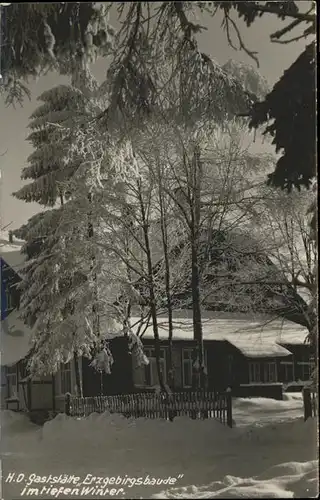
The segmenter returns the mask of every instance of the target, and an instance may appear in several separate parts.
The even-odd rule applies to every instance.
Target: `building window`
[[[11,311],[14,307],[12,294],[9,288],[7,288],[5,289],[6,303],[6,309],[7,311]]]
[[[192,386],[193,360],[193,349],[183,349],[182,352],[182,367],[183,383],[183,387],[190,387]]]
[[[60,393],[61,395],[65,395],[67,393],[71,393],[72,391],[72,373],[71,375],[72,370],[70,361],[69,363],[61,364],[60,369]]]
[[[6,374],[7,376],[8,398],[13,398],[17,397],[18,390],[17,383],[17,368],[15,364],[14,366],[8,367],[7,368],[7,372]]]
[[[294,381],[294,366],[293,362],[281,362],[282,371],[283,375],[283,382],[290,382]]]
[[[301,362],[298,362],[299,367],[300,365],[300,370],[301,380],[304,381],[309,381],[311,378],[311,367],[312,363],[309,361],[305,361]]]
[[[301,359],[301,361],[298,361],[299,369],[299,378],[303,381],[309,381],[311,378],[312,374],[312,370],[314,366],[314,359],[313,359],[308,355],[303,355]]]
[[[261,382],[261,378],[260,363],[258,362],[252,362],[250,363],[249,364],[249,382],[252,383],[259,383]]]
[[[269,362],[264,364],[264,382],[267,383],[273,383],[277,382],[277,370],[276,363],[274,362]]]
[[[155,349],[145,348],[144,351],[149,361],[149,364],[145,366],[145,382],[147,386],[154,386],[159,385],[159,381],[158,377],[156,361]],[[162,374],[164,384],[167,382],[166,372],[165,351],[164,349],[160,349],[160,367]]]

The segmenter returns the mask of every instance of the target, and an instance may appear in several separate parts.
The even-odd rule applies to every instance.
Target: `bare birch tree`
[[[105,176],[100,186],[95,186],[95,193],[90,203],[91,217],[98,229],[96,234],[92,234],[91,241],[107,261],[109,255],[119,263],[112,269],[108,268],[108,276],[111,282],[117,283],[118,292],[116,297],[107,295],[99,297],[99,301],[103,310],[105,304],[107,310],[113,309],[123,323],[125,333],[130,330],[130,321],[131,311],[134,306],[139,306],[141,311],[141,320],[151,317],[154,334],[158,376],[161,389],[165,390],[164,376],[161,372],[160,357],[160,341],[158,329],[157,314],[164,306],[167,289],[165,283],[165,268],[156,265],[162,255],[161,246],[164,237],[168,237],[168,232],[164,225],[165,221],[159,217],[158,210],[164,215],[165,206],[163,198],[160,210],[158,203],[159,190],[155,188],[155,180],[142,163],[137,174],[115,180],[112,176]],[[79,212],[85,213],[84,194],[85,189],[81,184],[75,188]],[[176,274],[171,269],[173,280]],[[176,239],[172,243],[178,243]]]
[[[222,247],[226,261],[219,260],[208,268],[206,279],[206,302],[236,310],[252,313],[265,313],[271,318],[280,318],[298,323],[309,331],[309,338],[314,346],[314,336],[316,317],[314,302],[316,283],[314,270],[317,258],[315,243],[310,235],[309,221],[306,209],[309,203],[308,193],[294,193],[288,194],[262,186],[259,190],[255,205],[250,207],[248,223],[233,233],[224,234]]]
[[[206,370],[204,364],[201,311],[204,293],[202,289],[203,259],[201,252],[204,246],[204,234],[207,240],[207,245],[212,246],[213,230],[239,228],[248,222],[250,211],[259,197],[253,193],[257,173],[265,168],[270,159],[265,157],[250,154],[249,150],[241,145],[241,131],[235,123],[231,128],[214,133],[211,128],[204,127],[196,130],[181,126],[160,117],[157,121],[146,124],[143,135],[138,133],[134,136],[135,152],[152,174],[162,195],[166,195],[166,206],[176,218],[175,226],[181,242],[186,239],[190,254],[188,272],[184,274],[186,282],[191,285],[192,298],[189,304],[193,310],[194,338],[197,344],[197,354],[194,361],[194,387],[205,387],[205,378]],[[172,296],[169,285],[167,298],[172,313]],[[160,218],[163,217],[163,209],[160,202]],[[180,295],[185,287],[185,283],[180,290]],[[188,282],[191,274],[191,283]]]

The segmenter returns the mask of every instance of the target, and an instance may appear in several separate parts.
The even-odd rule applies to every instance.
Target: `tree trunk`
[[[100,396],[103,396],[104,394],[103,379],[103,373],[101,370],[100,375]]]
[[[74,360],[75,378],[76,382],[77,396],[82,398],[83,396],[83,391],[81,381],[80,368],[79,364],[79,360],[76,352],[74,350]],[[60,191],[60,201],[61,205],[64,205],[64,200],[63,195]]]
[[[168,310],[168,324],[169,328],[168,339],[168,356],[167,360],[168,364],[168,384],[171,390],[174,391],[175,387],[174,369],[173,358],[173,315],[172,310],[171,297],[167,296],[168,304],[167,308]]]
[[[149,227],[148,222],[146,216],[146,212],[142,196],[141,189],[141,185],[138,181],[138,187],[140,207],[142,219],[143,231],[144,236],[147,260],[148,275],[149,287],[149,303],[153,326],[153,330],[155,342],[155,347],[156,363],[157,371],[159,382],[160,387],[162,391],[167,392],[163,379],[163,375],[161,370],[160,359],[161,350],[160,347],[160,340],[157,321],[157,313],[154,286],[153,270],[150,244],[149,237]]]
[[[131,315],[131,298],[129,298],[126,304],[125,316],[124,323],[124,336],[128,338],[128,325],[129,319]],[[126,236],[125,245],[126,260],[127,259],[128,263],[130,259],[130,253],[131,249],[130,244],[130,233]],[[123,215],[124,220],[127,220],[127,224],[131,227],[132,227],[133,223],[130,213],[126,212]],[[128,283],[132,283],[132,274],[129,265],[127,265],[126,268]]]
[[[77,396],[82,398],[83,396],[83,391],[81,382],[81,378],[79,360],[77,355],[75,351],[74,354],[74,362],[75,376],[76,382]]]
[[[203,368],[204,356],[203,343],[202,322],[200,300],[200,281],[198,261],[198,249],[196,244],[192,241],[192,295],[193,317],[193,323],[194,339],[196,342],[196,354],[197,366],[194,367],[193,386],[194,389],[199,388],[203,388]]]
[[[167,223],[166,214],[163,197],[162,182],[161,176],[159,174],[159,193],[160,215],[161,230],[164,255],[165,269],[165,285],[168,316],[168,324],[169,328],[168,337],[168,354],[167,361],[168,371],[167,369],[168,377],[168,385],[173,392],[175,383],[174,377],[173,354],[173,312],[172,308],[171,285],[170,264],[169,259],[168,242]]]
[[[90,267],[94,284],[94,296],[92,308],[93,318],[93,329],[96,336],[98,337],[100,336],[99,319],[97,307],[98,301],[98,297],[97,276],[96,271],[94,271],[96,260],[94,254],[92,254],[91,259],[91,263]],[[93,238],[94,232],[92,220],[92,214],[90,211],[89,215],[88,232],[88,238]],[[92,194],[90,192],[88,196],[89,203],[92,203]]]
[[[196,358],[197,364],[194,368],[193,373],[193,388],[204,389],[205,385],[204,358],[203,336],[202,327],[201,307],[200,284],[199,256],[200,236],[201,204],[201,188],[202,168],[200,158],[200,150],[197,145],[194,152],[193,163],[192,180],[193,204],[191,218],[191,242],[192,278],[192,293],[193,315],[193,323],[194,339],[196,342]]]
[[[91,258],[90,270],[91,272],[94,286],[92,308],[92,323],[94,335],[98,338],[100,338],[100,327],[98,309],[98,296],[97,275],[94,269],[96,262],[94,253],[92,253]],[[94,232],[92,218],[92,211],[89,212],[88,233],[88,237],[93,239]],[[103,377],[101,372],[100,377],[100,395],[103,396]],[[92,195],[90,192],[88,195],[88,200],[91,205],[92,202]],[[100,342],[98,346],[96,343],[95,350],[101,350]]]
[[[318,383],[319,377],[319,357],[318,334],[318,325],[319,309],[318,288],[319,284],[318,277],[318,241],[316,237],[317,233],[317,222],[318,218],[316,198],[315,198],[311,207],[311,213],[313,213],[312,219],[310,223],[310,239],[315,243],[315,264],[313,269],[314,281],[314,285],[312,291],[312,295],[310,307],[311,313],[311,321],[312,325],[310,333],[310,337],[311,351],[314,358],[312,374],[312,379],[315,390],[319,396],[319,387]],[[318,182],[314,183],[313,191],[316,193],[318,189]]]
[[[26,362],[23,360],[22,360],[18,362],[19,379],[25,379],[27,375],[28,377],[28,372],[26,368]],[[29,411],[31,410],[30,406],[30,402],[26,392],[26,388],[27,384],[25,383],[22,384],[22,389],[25,406],[28,412]]]

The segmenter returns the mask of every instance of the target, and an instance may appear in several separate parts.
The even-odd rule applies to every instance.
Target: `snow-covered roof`
[[[235,340],[229,337],[228,342],[238,349],[243,355],[249,358],[279,357],[288,356],[293,354],[285,348],[279,345],[275,342],[266,342],[259,339],[248,342],[248,340],[237,339]]]
[[[5,320],[1,321],[0,340],[1,338],[0,349],[1,355],[0,362],[1,366],[9,366],[13,365],[25,357],[31,349],[31,336],[32,332],[19,318],[19,311],[15,310],[9,314]]]
[[[25,255],[21,253],[21,249],[24,243],[24,241],[13,238],[12,242],[9,241],[9,235],[7,231],[1,231],[0,236],[0,257],[13,269],[17,272],[22,268],[25,262]]]
[[[307,335],[307,330],[299,325],[288,321],[276,320],[271,321],[267,316],[252,316],[244,314],[230,313],[218,313],[210,311],[203,311],[202,316],[202,321],[203,339],[206,341],[210,340],[229,341],[232,343],[239,342],[240,347],[245,348],[244,344],[250,347],[255,344],[257,350],[259,345],[260,351],[272,348],[272,352],[284,353],[289,351],[283,351],[279,344],[303,344]],[[174,327],[173,338],[176,340],[193,340],[193,332],[192,311],[183,311],[175,311],[173,322]],[[163,315],[159,315],[158,320],[159,334],[161,340],[168,339],[168,317]],[[153,332],[152,323],[150,322],[147,328],[143,326],[139,333],[144,332],[143,338],[153,338]],[[136,333],[139,325],[140,318],[135,317],[130,319],[134,333]]]

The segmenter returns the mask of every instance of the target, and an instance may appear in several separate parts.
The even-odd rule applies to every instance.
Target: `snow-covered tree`
[[[166,112],[178,123],[195,123],[205,115],[207,120],[213,119],[214,123],[221,122],[238,112],[245,112],[254,98],[244,87],[241,82],[225,72],[216,62],[199,50],[195,34],[197,26],[199,32],[202,28],[190,21],[194,10],[193,5],[163,2],[154,12],[154,22],[149,19],[148,7],[142,3],[130,3],[119,8],[123,23],[115,38],[115,45],[117,49],[114,53],[107,74],[107,83],[109,91],[109,105],[103,116],[105,123],[110,127],[120,117],[130,121],[129,127],[134,124],[143,128],[144,120],[156,111],[160,114]]]
[[[156,121],[145,122],[144,131],[134,134],[134,151],[141,170],[148,171],[151,176],[155,195],[149,198],[153,207],[148,210],[161,220],[161,204],[158,198],[159,192],[163,192],[167,198],[165,204],[167,221],[174,215],[174,229],[182,248],[190,252],[189,259],[185,259],[180,290],[172,289],[169,297],[173,308],[196,306],[195,336],[201,346],[201,308],[262,313],[291,320],[309,328],[309,314],[308,302],[295,286],[294,277],[286,277],[284,263],[279,258],[286,247],[296,248],[298,235],[279,239],[279,230],[270,224],[270,217],[276,215],[275,222],[282,225],[284,232],[287,222],[284,217],[293,219],[306,211],[306,207],[302,207],[297,193],[294,199],[265,187],[263,178],[276,160],[268,155],[257,155],[242,144],[244,131],[236,122],[207,135],[204,128],[196,133],[173,123],[169,125],[159,117]],[[309,233],[306,216],[303,220],[294,222],[296,231],[300,231],[301,243],[306,252],[306,238]],[[170,269],[178,258],[174,258],[174,246],[179,256],[179,246],[177,242],[173,247],[169,245]],[[194,147],[201,144],[200,153],[201,168],[196,169],[197,165],[194,156]],[[162,287],[166,280],[165,273],[166,265],[164,257],[159,266],[162,270]],[[306,262],[314,259],[314,249],[309,248]],[[302,256],[296,252],[295,259],[297,265]],[[295,202],[299,208],[294,216]],[[287,262],[287,272],[293,266]],[[307,281],[312,284],[312,273]],[[282,219],[275,207],[282,212]],[[268,224],[266,218],[269,213]]]
[[[90,241],[92,222],[90,217],[89,188],[86,193],[87,201],[85,216],[80,218],[74,211],[73,201],[75,197],[75,193],[65,191],[66,182],[74,177],[80,178],[86,186],[96,174],[96,162],[91,160],[91,151],[85,148],[74,148],[78,128],[92,119],[103,106],[105,97],[100,92],[95,81],[87,70],[75,65],[71,85],[58,87],[45,92],[40,98],[45,102],[33,113],[31,125],[33,131],[29,137],[36,150],[29,158],[29,166],[24,169],[22,177],[34,179],[31,183],[23,187],[15,196],[26,201],[36,201],[48,208],[54,206],[59,198],[61,206],[36,215],[16,233],[26,241],[24,249],[28,256],[22,287],[21,313],[24,320],[29,324],[35,327],[34,348],[30,363],[31,373],[55,372],[60,363],[73,356],[84,355],[91,356],[93,345],[99,351],[106,329],[97,319],[99,312],[96,307],[95,300],[98,289],[107,286],[102,281],[97,285],[96,277],[100,271],[100,261],[95,259]],[[112,325],[113,316],[108,318]]]
[[[261,74],[256,68],[251,65],[246,64],[230,59],[221,67],[228,74],[229,74],[242,83],[244,87],[250,94],[255,95],[260,101],[264,98],[270,90],[270,86],[268,82]]]
[[[150,174],[143,164],[139,162],[139,173],[132,174],[125,179],[118,176],[118,180],[112,183],[112,179],[101,178],[101,183],[93,188],[92,192],[91,211],[93,224],[96,228],[92,236],[92,243],[98,247],[100,252],[105,253],[105,260],[111,253],[118,261],[118,265],[108,270],[108,279],[114,280],[118,285],[118,298],[112,301],[110,295],[104,295],[100,297],[100,303],[106,303],[122,318],[124,329],[128,334],[132,335],[130,320],[132,306],[140,307],[141,318],[145,320],[147,316],[151,317],[155,338],[155,349],[160,351],[157,315],[165,300],[165,291],[162,278],[163,269],[155,269],[155,265],[159,258],[159,249],[156,244],[161,243],[157,216],[154,204],[156,196],[155,184]],[[83,203],[84,195],[83,186],[79,185],[75,188],[77,196],[74,200],[80,212],[84,209]],[[158,362],[158,373],[160,385],[164,388],[160,366]],[[129,164],[132,158],[125,160]],[[138,346],[136,341],[133,346]]]
[[[12,3],[1,7],[1,82],[0,91],[4,92],[7,103],[23,102],[26,94],[30,95],[26,83],[30,77],[36,77],[54,69],[62,74],[72,74],[74,61],[92,62],[99,56],[109,55],[112,48],[114,36],[114,31],[109,22],[109,12],[112,2],[99,3],[93,2],[73,2],[69,3],[57,2],[50,4],[18,4]]]
[[[317,286],[315,269],[317,261],[317,252],[316,243],[310,233],[310,216],[307,211],[311,200],[308,192],[297,193],[293,192],[288,195],[281,192],[267,192],[267,196],[264,196],[263,201],[254,215],[252,227],[252,233],[258,240],[262,248],[265,248],[268,255],[275,267],[272,273],[272,265],[257,277],[258,282],[264,282],[271,287],[273,282],[281,287],[290,287],[292,293],[280,298],[283,302],[283,306],[297,323],[307,327],[310,333],[309,339],[314,346],[316,342],[315,329],[317,315],[314,306]]]
[[[199,220],[198,174],[194,173],[202,169],[194,166],[200,162],[198,158],[197,130],[203,129],[208,136],[213,133],[217,126],[224,127],[238,112],[244,112],[255,97],[247,91],[242,83],[226,72],[215,62],[199,51],[193,29],[195,25],[189,20],[179,3],[161,5],[162,14],[157,25],[148,24],[148,30],[142,20],[145,14],[143,4],[130,4],[128,12],[124,6],[120,11],[124,19],[124,23],[115,40],[116,45],[122,48],[115,53],[107,74],[109,95],[109,105],[106,111],[99,116],[100,121],[109,131],[115,129],[120,132],[120,136],[128,137],[134,147],[135,155],[144,136],[149,147],[137,153],[145,155],[151,144],[152,155],[157,155],[157,149],[164,149],[156,140],[156,145],[145,132],[151,121],[161,123],[161,127],[177,138],[172,140],[170,153],[179,158],[190,169],[185,175],[189,182],[189,187],[193,193],[193,204],[190,215],[193,221],[193,244],[198,238],[200,219]],[[195,337],[203,354],[199,298],[193,297]],[[197,274],[196,252],[193,248],[193,272]],[[188,156],[193,146],[193,161],[187,159],[183,149],[185,145]],[[194,289],[196,294],[200,286],[195,284]],[[190,186],[191,179],[196,181]],[[163,232],[163,241],[167,240]],[[162,17],[167,20],[163,24]]]
[[[22,272],[24,277],[21,286],[22,292],[20,313],[25,322],[34,327],[33,350],[29,365],[32,374],[55,373],[61,364],[68,361],[75,355],[91,357],[98,356],[99,352],[108,352],[105,340],[109,333],[119,334],[123,327],[114,309],[110,305],[116,300],[120,289],[109,271],[116,268],[118,263],[111,254],[101,256],[96,248],[93,248],[92,241],[88,233],[88,225],[93,222],[90,216],[90,202],[86,201],[85,214],[80,215],[75,211],[74,199],[56,209],[50,210],[33,217],[27,226],[27,235],[22,228],[16,233],[26,237],[27,241],[25,247],[26,252],[31,247],[32,258],[28,260]],[[41,234],[41,244],[37,255],[31,245],[36,243]],[[109,297],[103,303],[95,301],[97,291],[99,297]],[[99,320],[99,329],[95,328],[97,316]],[[93,252],[95,257],[93,269],[92,258]],[[95,309],[91,306],[95,303]]]
[[[315,286],[314,266],[316,262],[316,251],[314,243],[310,237],[308,216],[305,209],[309,202],[308,196],[297,193],[286,194],[263,186],[258,186],[254,204],[250,207],[246,223],[236,227],[231,232],[215,233],[220,240],[217,255],[213,252],[211,262],[208,261],[204,274],[204,302],[207,308],[224,309],[264,313],[273,318],[281,318],[292,321],[308,329],[311,337],[314,333],[315,315],[313,301]]]
[[[63,190],[63,183],[72,177],[79,167],[82,161],[81,155],[71,154],[71,146],[74,141],[74,131],[70,125],[74,123],[80,125],[90,119],[104,104],[103,98],[98,93],[98,85],[90,73],[85,68],[79,69],[75,66],[70,85],[60,85],[44,92],[37,100],[44,102],[31,114],[29,127],[32,131],[27,139],[31,144],[34,150],[28,158],[28,166],[23,168],[21,176],[22,180],[33,179],[30,183],[24,186],[14,194],[17,198],[29,202],[37,202],[46,207],[55,205],[58,199],[63,203],[67,194]]]
[[[157,344],[157,314],[161,309],[172,311],[174,307],[181,307],[179,300],[170,306],[170,298],[182,297],[189,276],[193,274],[192,290],[197,289],[199,295],[193,297],[190,304],[196,308],[194,326],[199,349],[203,349],[201,327],[201,277],[199,269],[200,249],[204,247],[201,238],[205,228],[210,241],[212,227],[224,230],[246,225],[252,207],[256,201],[252,192],[256,174],[268,164],[269,158],[254,156],[240,144],[239,127],[235,124],[226,133],[226,125],[213,135],[211,127],[194,132],[194,127],[186,128],[159,115],[144,122],[144,129],[130,130],[131,145],[127,147],[127,155],[122,154],[121,166],[119,161],[120,151],[114,162],[122,172],[135,166],[130,176],[123,176],[117,187],[110,180],[102,179],[96,186],[92,202],[92,213],[99,222],[94,223],[100,228],[105,227],[104,240],[97,234],[95,244],[116,254],[127,269],[127,273],[116,279],[122,283],[122,304],[127,293],[128,302],[143,304],[151,317]],[[194,161],[194,146],[201,145],[202,164],[200,172],[196,170]],[[76,190],[79,202],[79,211],[83,209],[82,201],[85,197],[79,185]],[[158,247],[166,257],[159,264],[159,250],[157,259],[151,247]],[[186,239],[188,244],[181,247]],[[197,278],[197,287],[193,284]],[[162,231],[165,222],[166,230]]]
[[[251,209],[255,202],[253,187],[257,182],[257,174],[265,171],[270,164],[270,157],[254,155],[241,144],[241,129],[237,123],[224,123],[223,127],[217,126],[214,134],[211,124],[196,128],[177,124],[174,119],[169,123],[166,117],[158,115],[157,119],[144,123],[144,130],[134,135],[135,154],[143,168],[150,172],[155,190],[158,194],[165,195],[166,220],[174,219],[176,236],[173,245],[169,245],[168,254],[171,258],[170,266],[182,256],[175,257],[170,253],[178,250],[181,243],[189,253],[189,259],[184,262],[184,270],[181,275],[180,290],[170,290],[169,299],[176,298],[171,307],[184,306],[185,288],[191,285],[192,295],[189,306],[193,307],[194,337],[198,344],[198,365],[203,368],[203,348],[201,311],[204,294],[202,287],[203,258],[200,256],[205,245],[202,235],[206,234],[208,247],[215,247],[213,232],[243,227],[248,221]],[[153,213],[157,213],[160,220],[163,216],[159,199],[153,201]],[[221,242],[216,242],[216,251],[223,251]],[[182,304],[176,302],[178,296],[183,297]],[[165,259],[161,264],[167,269]],[[164,241],[169,242],[165,236]]]
[[[98,116],[97,122],[108,131],[114,142],[116,137],[119,154],[114,163],[116,172],[122,172],[126,183],[124,168],[128,161],[138,169],[140,186],[136,184],[133,188],[142,219],[147,215],[142,213],[144,204],[141,198],[146,197],[148,207],[152,197],[156,192],[149,182],[145,183],[141,168],[148,172],[147,176],[150,181],[150,172],[145,166],[145,159],[152,143],[151,156],[155,157],[160,150],[160,162],[167,161],[175,163],[177,156],[184,167],[184,184],[186,179],[193,201],[190,216],[193,220],[193,244],[198,238],[200,221],[199,216],[200,199],[198,195],[198,175],[194,166],[198,161],[199,140],[196,136],[204,135],[206,141],[219,125],[222,129],[236,113],[245,109],[250,99],[243,85],[227,74],[213,61],[209,61],[199,53],[192,37],[184,39],[178,27],[182,20],[173,15],[169,27],[163,27],[163,32],[155,30],[152,44],[147,37],[143,26],[138,24],[138,35],[129,21],[120,32],[118,41],[123,50],[116,53],[108,72],[109,107]],[[149,123],[158,122],[170,138],[164,138],[163,144],[170,145],[169,149],[165,154],[165,160],[161,157],[163,148],[157,139],[153,142],[153,134],[146,133]],[[194,300],[195,314],[195,337],[202,346],[200,307],[198,297]],[[151,261],[147,259],[150,300],[155,303]],[[147,246],[149,223],[146,218],[141,224],[142,232],[141,238]],[[90,126],[83,132],[87,138],[91,135],[91,143],[97,145],[99,141],[90,130]],[[168,185],[176,191],[180,186],[168,179]],[[153,321],[156,338],[156,305],[154,304]],[[131,6],[139,17],[142,6]],[[196,274],[196,251],[194,251],[193,269]],[[189,161],[190,149],[194,148],[192,155],[194,161]],[[132,53],[127,44],[129,40],[134,49]],[[181,206],[176,197],[175,202],[180,211]],[[163,136],[161,129],[157,137]],[[167,238],[163,232],[163,241]],[[137,179],[133,175],[133,183]],[[148,194],[143,193],[146,188]]]
[[[123,109],[141,114],[143,108],[148,114],[150,107],[161,100],[163,91],[175,78],[167,78],[164,83],[159,76],[159,71],[163,64],[163,59],[174,55],[175,59],[172,63],[172,75],[180,77],[180,84],[191,89],[185,95],[185,102],[190,104],[189,108],[194,110],[193,97],[200,97],[202,111],[217,117],[225,108],[221,106],[219,97],[226,96],[225,105],[248,108],[243,112],[250,118],[249,127],[257,129],[265,125],[263,134],[271,138],[277,153],[281,151],[275,168],[268,178],[271,184],[289,190],[294,187],[309,186],[315,175],[315,104],[316,100],[315,85],[315,43],[316,19],[314,6],[311,1],[305,11],[296,1],[271,3],[255,2],[163,2],[150,14],[144,4],[130,3],[128,9],[121,8],[122,29],[116,42],[119,47],[115,59],[116,65],[110,65],[117,78],[114,96]],[[299,56],[285,72],[263,99],[251,105],[243,100],[243,86],[231,84],[223,71],[213,64],[209,56],[200,52],[197,37],[205,28],[197,19],[199,11],[206,16],[214,16],[220,12],[224,18],[222,24],[228,42],[231,47],[245,51],[258,65],[260,60],[254,48],[248,49],[242,38],[241,32],[237,24],[237,17],[242,18],[249,28],[260,16],[278,18],[289,23],[282,28],[270,34],[270,41],[276,43],[287,43],[310,37],[308,44]],[[194,91],[190,82],[194,84],[203,83],[202,94]],[[303,25],[303,32],[298,31],[298,36],[289,38],[293,30],[300,30]]]

